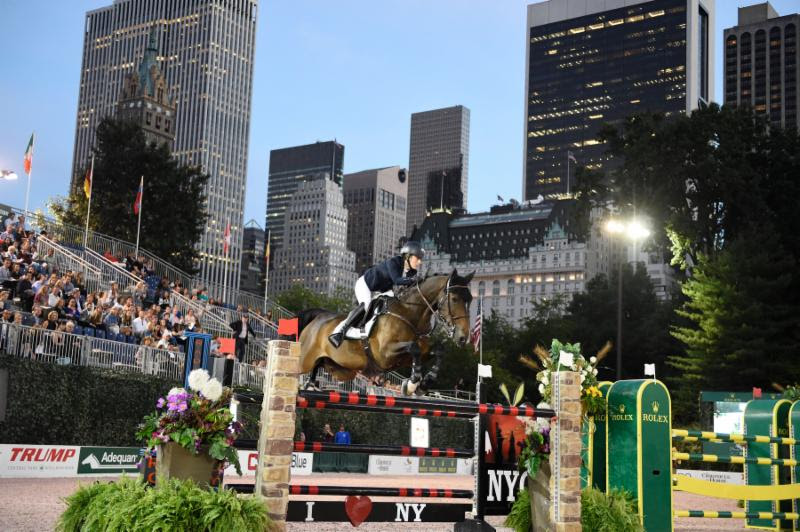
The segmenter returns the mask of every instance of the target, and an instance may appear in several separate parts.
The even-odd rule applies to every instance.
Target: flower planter
[[[189,478],[199,485],[203,486],[211,483],[213,473],[218,461],[202,451],[196,456],[175,442],[168,442],[157,447],[156,482],[161,482],[166,479],[173,478],[184,480]]]
[[[551,504],[550,491],[550,485],[551,469],[549,459],[543,459],[539,469],[534,477],[528,476],[527,483],[530,499],[532,532],[549,532],[555,529],[550,520],[550,508]]]

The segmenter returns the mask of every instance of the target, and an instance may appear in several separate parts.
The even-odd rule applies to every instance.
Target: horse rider
[[[329,340],[334,347],[338,348],[343,341],[345,332],[353,325],[362,326],[361,322],[365,317],[374,293],[380,293],[390,291],[395,285],[407,286],[417,282],[417,272],[421,266],[425,251],[417,241],[407,241],[401,250],[400,255],[392,257],[368,269],[357,281],[354,288],[358,306],[350,312],[345,321],[337,326],[329,337]]]

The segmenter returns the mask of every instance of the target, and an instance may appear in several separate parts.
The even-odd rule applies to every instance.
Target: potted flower
[[[233,415],[229,407],[231,395],[230,389],[224,388],[218,380],[209,377],[207,371],[200,369],[191,372],[188,380],[190,392],[182,388],[172,388],[168,394],[157,401],[155,413],[145,417],[137,433],[138,438],[146,441],[146,456],[157,450],[156,473],[157,482],[168,478],[191,479],[201,485],[209,483],[216,469],[224,468],[226,464],[233,464],[241,476],[237,450],[232,446],[242,429],[242,425],[233,419]]]

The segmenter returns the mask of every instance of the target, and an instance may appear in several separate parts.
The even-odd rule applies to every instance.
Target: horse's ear
[[[451,278],[449,279],[454,279],[458,277],[457,269],[455,268],[454,268],[451,273],[449,277]]]
[[[467,284],[471,281],[473,277],[476,272],[474,271],[466,275],[466,277],[464,277],[464,279]]]

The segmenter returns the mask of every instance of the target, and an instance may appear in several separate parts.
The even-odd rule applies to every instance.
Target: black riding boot
[[[332,334],[328,338],[331,344],[336,348],[340,347],[344,337],[345,332],[352,326],[360,322],[364,315],[365,309],[363,304],[359,304],[356,308],[352,310],[345,320],[344,325],[339,331]]]

